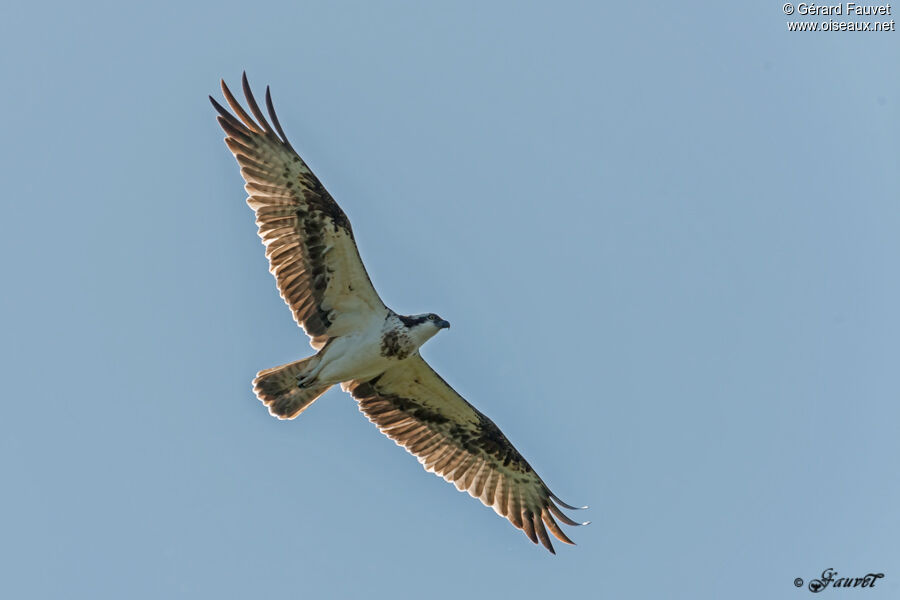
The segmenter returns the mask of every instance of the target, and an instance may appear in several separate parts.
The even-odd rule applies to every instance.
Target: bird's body
[[[410,327],[404,324],[399,315],[391,311],[382,319],[378,319],[378,314],[363,322],[361,329],[334,338],[320,351],[321,359],[311,374],[313,378],[308,381],[307,385],[326,384],[337,384],[353,380],[368,380],[382,373],[399,362],[407,359],[418,351],[419,347],[442,328],[450,326],[444,321],[436,325],[430,321]]]
[[[321,351],[322,359],[319,366],[313,374],[316,381],[323,383],[337,384],[354,379],[374,377],[388,369],[391,360],[380,352],[384,329],[384,319],[380,323],[373,318],[365,329],[338,337],[331,342]]]
[[[417,457],[424,467],[478,498],[553,553],[547,530],[566,543],[571,543],[553,517],[571,525],[579,525],[560,511],[557,505],[573,509],[554,495],[493,422],[464,400],[422,359],[418,348],[450,323],[431,313],[404,317],[385,306],[375,290],[359,256],[349,219],[290,145],[278,121],[267,89],[266,106],[272,122],[271,126],[254,99],[245,75],[242,86],[253,118],[243,109],[223,82],[221,87],[234,115],[211,98],[227,136],[225,142],[238,160],[270,265],[280,292],[317,352],[314,356],[257,373],[253,389],[275,417],[293,419],[336,383],[355,397],[362,412],[385,434]]]

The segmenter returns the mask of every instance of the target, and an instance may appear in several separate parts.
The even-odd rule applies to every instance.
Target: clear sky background
[[[0,597],[13,598],[806,598],[792,583],[834,567],[842,577],[885,572],[875,589],[840,592],[857,599],[900,598],[900,316],[900,77],[900,33],[788,33],[781,3],[219,2],[188,3],[10,3],[0,23],[0,156],[5,184],[0,235],[3,405],[0,421]],[[250,392],[255,372],[312,353],[274,288],[237,170],[207,99],[223,77],[237,86],[243,68],[260,91],[269,83],[288,136],[351,218],[365,262],[383,299],[400,313],[438,312],[454,325],[425,346],[422,353],[453,386],[497,422],[552,488],[594,524],[568,531],[579,544],[551,556],[484,506],[432,475],[375,429],[340,390],[330,392],[294,422],[273,420]]]

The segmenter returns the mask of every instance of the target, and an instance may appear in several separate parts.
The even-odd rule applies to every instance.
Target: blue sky
[[[842,592],[863,598],[897,598],[900,591],[899,435],[900,217],[898,33],[789,33],[780,4],[751,3],[247,3],[202,1],[190,4],[51,3],[6,6],[0,30],[0,67],[5,85],[0,151],[6,182],[0,253],[5,284],[0,297],[5,398],[1,423],[0,595],[11,598],[585,597],[634,598],[801,598],[810,593],[792,585],[834,567],[843,577],[885,572],[875,589]],[[274,289],[237,170],[205,96],[217,93],[220,76],[237,85],[243,68],[260,90],[269,83],[287,135],[351,218],[364,260],[384,301],[401,313],[438,312],[454,326],[427,344],[422,353],[453,386],[496,422],[561,498],[592,507],[578,515],[594,524],[568,531],[579,545],[550,556],[484,506],[428,473],[366,421],[349,396],[332,390],[296,421],[278,423],[253,397],[249,383],[256,372],[312,352]]]

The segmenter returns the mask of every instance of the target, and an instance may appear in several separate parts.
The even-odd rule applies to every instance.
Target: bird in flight
[[[265,102],[271,124],[256,102],[244,72],[242,85],[249,115],[222,80],[222,92],[233,113],[209,96],[226,135],[225,143],[237,159],[270,266],[281,295],[317,353],[310,357],[258,372],[253,390],[275,418],[294,419],[336,383],[355,398],[360,409],[382,432],[416,457],[426,470],[431,471],[481,501],[555,555],[548,531],[566,544],[573,544],[556,521],[580,526],[559,508],[578,509],[558,499],[496,425],[449,386],[420,355],[419,347],[451,324],[434,313],[403,316],[385,306],[374,287],[361,260],[348,217],[289,143],[275,113],[268,87]]]

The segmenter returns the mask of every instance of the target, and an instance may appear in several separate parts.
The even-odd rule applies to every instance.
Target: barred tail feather
[[[254,391],[258,398],[268,407],[270,414],[280,419],[293,419],[303,411],[330,388],[331,384],[322,386],[300,387],[297,379],[317,366],[319,356],[313,356],[308,358],[284,365],[260,371],[254,381]]]

